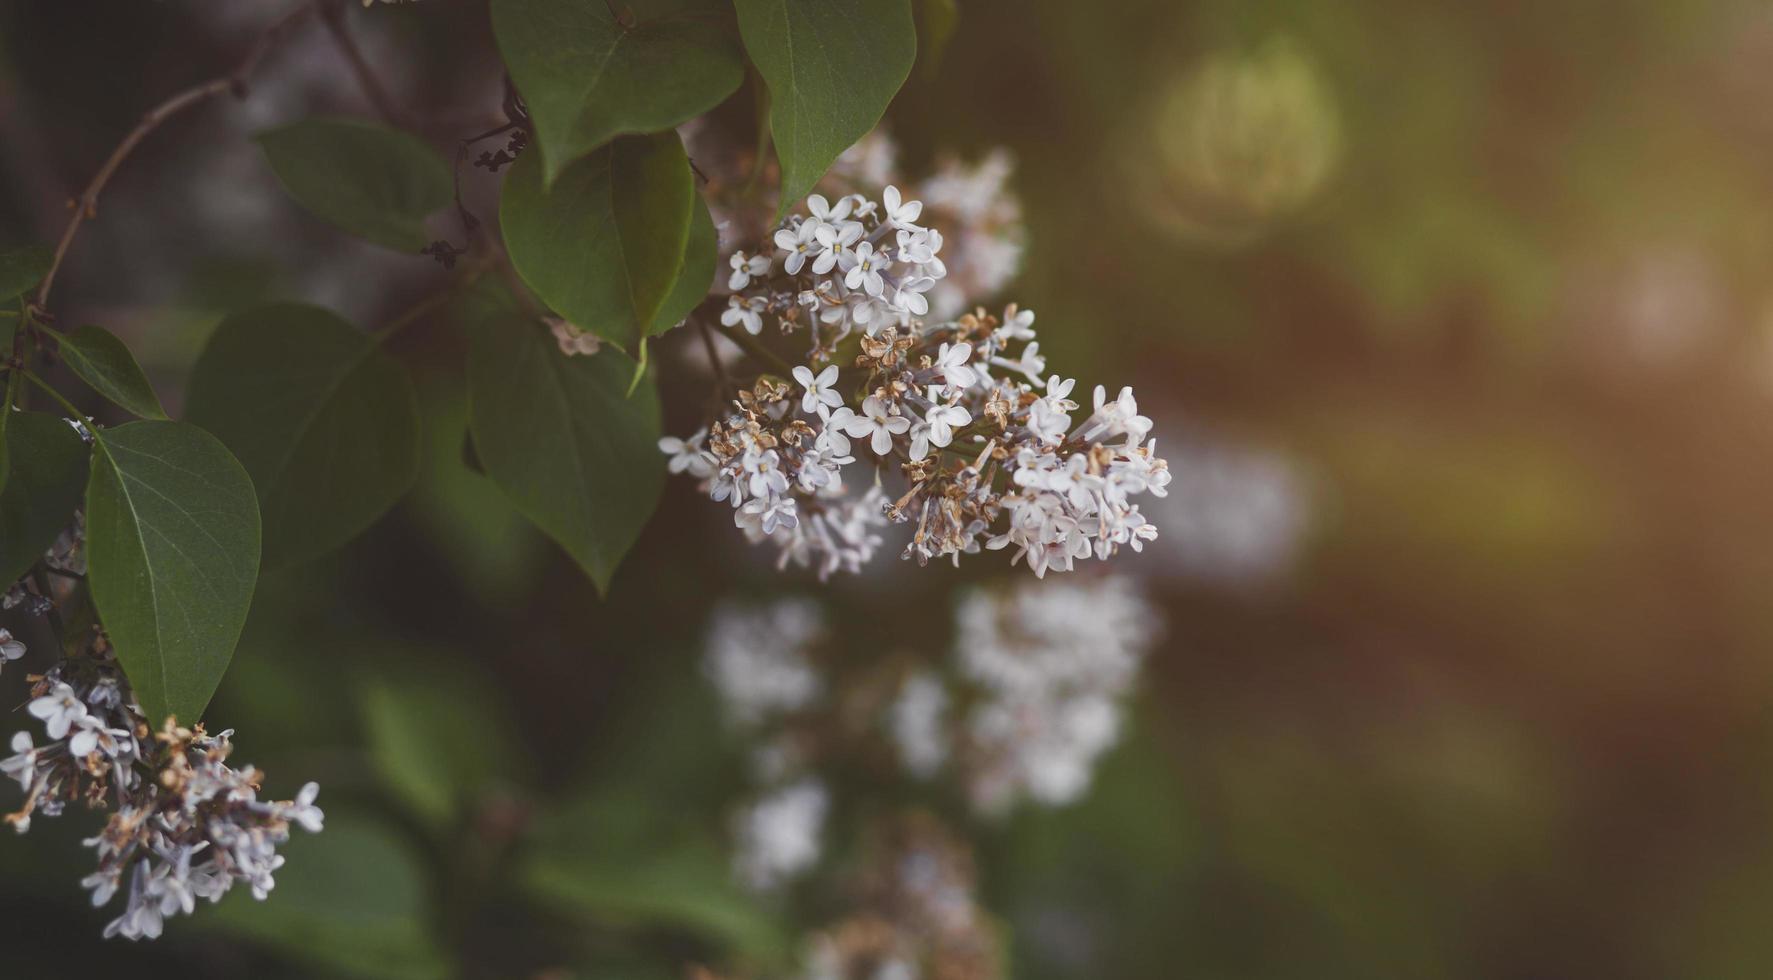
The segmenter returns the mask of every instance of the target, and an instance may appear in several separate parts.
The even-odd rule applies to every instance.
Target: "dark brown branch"
[[[748,355],[781,371],[784,376],[791,373],[792,365],[782,357],[740,328],[721,331],[723,336],[740,348]]]
[[[524,127],[522,121],[508,121],[503,124],[478,135],[459,141],[452,177],[453,183],[454,204],[465,231],[472,237],[480,226],[479,219],[466,208],[462,198],[460,177],[463,166],[467,164],[469,150],[475,144],[485,140]]]
[[[379,115],[391,125],[401,128],[408,128],[407,116],[395,104],[368,63],[346,26],[343,0],[314,0],[321,20],[335,44],[346,59],[359,87]]]
[[[699,328],[699,332],[710,367],[718,382],[721,398],[728,390],[733,390],[734,386],[720,358],[713,340],[714,330],[704,318],[692,317]]]
[[[246,96],[248,78],[272,48],[314,13],[314,6],[305,1],[275,21],[259,35],[245,57],[230,73],[184,90],[151,109],[116,147],[78,199],[73,202],[74,212],[55,249],[51,264],[36,292],[32,305],[40,312],[45,311],[56,276],[83,222],[95,218],[99,197],[120,166],[144,139],[173,116],[221,95]],[[15,357],[21,353],[19,348],[26,331],[20,328],[15,337]]]
[[[422,298],[372,333],[378,343],[385,342],[399,332],[438,311],[481,276],[486,270],[496,264],[496,257],[482,256],[479,260],[468,265],[444,287]]]

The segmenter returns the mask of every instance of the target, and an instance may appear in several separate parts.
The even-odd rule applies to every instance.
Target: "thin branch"
[[[378,343],[384,342],[397,333],[439,309],[458,293],[479,278],[493,262],[484,260],[466,268],[445,287],[423,298],[372,333]]]
[[[777,368],[785,375],[790,374],[793,368],[785,359],[742,330],[727,329],[722,335],[753,357]]]
[[[259,35],[245,57],[230,73],[184,90],[151,109],[117,146],[74,204],[74,212],[56,247],[51,264],[36,292],[32,305],[39,311],[45,310],[57,274],[82,223],[96,217],[99,197],[119,167],[144,139],[173,116],[218,96],[229,94],[244,98],[247,91],[247,79],[272,48],[315,12],[312,3],[305,1],[275,21]],[[15,340],[14,356],[21,353],[19,343]]]
[[[345,4],[340,0],[314,0],[321,20],[335,44],[347,61],[359,87],[380,116],[391,125],[401,128],[409,128],[406,114],[399,109],[381,83],[348,30],[344,17]]]
[[[21,372],[25,380],[40,388],[75,420],[81,423],[93,437],[94,441],[102,444],[103,440],[99,435],[96,422],[79,410],[73,403],[40,377],[28,371]]]
[[[716,397],[724,397],[724,392],[735,388],[726,371],[713,341],[713,329],[705,318],[695,317],[699,332],[711,368],[716,377],[722,395]]]
[[[455,164],[452,175],[453,183],[454,203],[464,230],[472,236],[480,228],[480,221],[466,207],[462,199],[461,188],[461,169],[467,164],[469,150],[473,145],[482,141],[522,127],[522,122],[509,120],[503,124],[478,135],[459,141]]]

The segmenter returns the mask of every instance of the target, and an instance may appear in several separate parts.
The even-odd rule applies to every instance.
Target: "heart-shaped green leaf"
[[[52,263],[53,252],[48,247],[32,245],[0,252],[0,302],[9,301],[21,295],[39,283]]]
[[[404,367],[381,351],[374,339],[326,309],[296,304],[279,304],[233,314],[218,327],[194,369],[187,396],[187,418],[218,436],[235,454],[254,480],[263,519],[265,564],[270,569],[317,557],[353,538],[386,512],[414,484],[420,463],[419,418],[416,393]]]
[[[692,175],[677,135],[668,132],[649,136],[625,137],[568,167],[551,186],[544,187],[538,163],[531,156],[520,159],[508,177],[501,203],[501,221],[510,258],[524,280],[546,304],[569,321],[631,352],[650,330],[683,271],[696,195]]]
[[[692,205],[691,221],[682,269],[676,282],[662,304],[648,331],[649,336],[660,335],[678,326],[711,292],[718,262],[718,234],[706,204],[698,194]]]
[[[912,68],[918,44],[909,0],[735,0],[744,45],[770,89],[772,138],[782,165],[782,211],[806,195],[838,155],[876,126]]]
[[[643,379],[633,397],[624,397],[635,370],[635,361],[611,349],[592,356],[565,356],[545,329],[511,308],[509,298],[488,290],[474,296],[464,317],[470,333],[470,432],[487,473],[520,512],[566,549],[603,592],[655,508],[665,472],[657,446],[660,425],[658,396],[650,380]]]
[[[248,473],[218,439],[192,424],[142,420],[106,430],[95,444],[86,494],[88,577],[97,611],[147,717],[156,723],[171,713],[188,725],[198,720],[227,666],[250,606],[259,566],[260,529],[257,503]]]
[[[149,381],[123,341],[101,327],[86,324],[61,338],[60,352],[69,369],[108,400],[141,418],[166,420],[167,416]]]
[[[70,424],[55,415],[17,411],[4,420],[4,443],[9,475],[0,494],[0,590],[12,584],[51,546],[59,532],[71,524],[86,480],[88,448]]]
[[[452,174],[440,156],[422,141],[401,131],[359,120],[314,118],[258,134],[257,139],[279,180],[298,203],[317,216],[339,228],[391,249],[417,253],[430,240],[424,227],[424,218],[450,204],[453,195]]]
[[[642,16],[626,28],[603,0],[495,0],[492,5],[493,27],[507,67],[533,118],[544,181],[551,184],[571,161],[620,134],[656,132],[669,129],[718,105],[737,89],[743,78],[743,56],[725,16],[701,3],[660,16]]]

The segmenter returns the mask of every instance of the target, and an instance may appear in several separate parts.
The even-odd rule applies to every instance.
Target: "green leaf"
[[[46,246],[31,245],[0,252],[0,301],[10,301],[24,294],[37,285],[48,271],[53,261],[53,251]]]
[[[355,684],[371,759],[384,785],[430,829],[447,833],[472,801],[500,783],[524,755],[507,742],[512,725],[496,711],[484,684],[475,684],[472,679],[439,672],[435,664],[414,663],[394,680],[387,676],[369,676]]]
[[[405,368],[381,350],[375,339],[326,309],[296,304],[276,304],[231,315],[217,328],[194,369],[187,396],[188,419],[212,432],[234,452],[255,482],[263,520],[266,567],[280,567],[317,557],[355,537],[385,513],[414,483],[420,466],[420,425],[416,394]]]
[[[453,974],[427,924],[432,914],[427,897],[432,887],[411,848],[372,820],[328,808],[325,830],[315,835],[296,830],[281,850],[287,861],[276,874],[276,888],[267,901],[257,902],[242,894],[228,896],[204,919],[222,928],[326,968],[316,975],[362,977],[371,980],[441,980]]]
[[[565,356],[541,326],[511,309],[508,299],[484,292],[476,296],[470,319],[470,429],[477,451],[489,474],[519,511],[564,547],[604,593],[620,561],[638,538],[662,491],[664,468],[656,445],[660,429],[658,395],[650,380],[643,380],[632,398],[623,394],[635,371],[635,361],[610,349],[593,356]]]
[[[188,724],[197,721],[227,666],[249,609],[259,566],[260,524],[252,483],[242,467],[217,438],[188,423],[141,421],[105,430],[94,448],[86,498],[88,577],[97,609],[123,667],[149,718],[157,722],[172,713]]]
[[[19,579],[53,542],[61,530],[71,525],[87,476],[88,448],[71,425],[55,415],[15,411],[5,420],[4,433],[5,456],[9,471],[4,490],[0,490],[0,589]]]
[[[735,0],[744,45],[770,89],[772,137],[782,166],[782,212],[807,195],[837,156],[876,126],[912,68],[918,44],[909,0]]]
[[[718,262],[718,234],[705,202],[698,193],[693,203],[690,224],[682,269],[670,293],[666,297],[647,332],[649,336],[657,336],[677,327],[709,294],[712,288]]]
[[[87,324],[60,338],[60,353],[69,368],[97,392],[115,404],[139,417],[160,420],[168,418],[148,379],[123,341],[101,327]]]
[[[53,252],[47,246],[33,245],[0,252],[0,302],[13,300],[38,284],[47,272],[53,260]]]
[[[494,0],[491,9],[496,38],[508,69],[532,116],[544,182],[552,184],[571,161],[621,134],[665,131],[718,105],[738,88],[743,78],[743,56],[725,21],[697,9],[648,18],[624,29],[604,0]]]
[[[451,204],[452,174],[440,156],[423,142],[407,133],[360,120],[313,118],[261,133],[256,137],[280,181],[297,202],[323,220],[377,244],[401,251],[416,252],[430,241],[423,224],[425,217]]]
[[[421,403],[428,449],[424,456],[421,478],[403,510],[433,544],[446,569],[485,608],[519,615],[532,600],[539,575],[554,546],[517,511],[498,487],[487,477],[467,430],[468,406],[464,356],[461,360],[462,377],[435,378],[432,384],[421,384]]]
[[[693,177],[678,137],[672,132],[652,136],[626,137],[569,166],[550,187],[544,188],[538,163],[531,157],[521,158],[509,175],[501,202],[501,220],[510,258],[524,280],[546,304],[568,320],[631,352],[653,325],[683,271],[695,198]]]
[[[525,888],[548,904],[597,920],[640,926],[670,926],[711,939],[751,956],[766,959],[778,958],[786,945],[780,926],[734,883],[728,858],[709,836],[696,827],[658,811],[645,797],[618,792],[584,798],[542,819],[527,851],[529,858],[519,872]]]

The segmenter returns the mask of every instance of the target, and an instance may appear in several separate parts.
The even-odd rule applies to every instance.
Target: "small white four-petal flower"
[[[850,267],[856,244],[864,233],[864,226],[858,222],[845,222],[839,225],[824,224],[815,231],[815,238],[821,250],[813,264],[813,273],[820,275],[828,273],[841,262],[846,270]]]
[[[17,660],[23,657],[26,651],[25,645],[19,641],[6,629],[0,627],[0,663]]]
[[[893,436],[906,433],[911,425],[911,420],[904,416],[889,414],[887,405],[880,398],[871,395],[862,402],[863,413],[847,419],[843,430],[853,438],[870,438],[870,448],[876,455],[885,456],[891,452]]]
[[[741,324],[749,334],[756,335],[761,334],[762,326],[761,312],[765,304],[762,297],[743,298],[736,295],[729,297],[729,308],[721,313],[721,324],[730,327]]]
[[[978,381],[978,372],[968,364],[972,357],[973,349],[970,343],[963,342],[951,344],[944,342],[939,348],[935,366],[942,371],[944,380],[950,385],[963,389],[970,387]]]
[[[872,243],[864,241],[855,246],[851,267],[845,277],[845,285],[851,289],[861,289],[870,296],[879,297],[884,290],[884,280],[878,268],[887,262],[887,255],[876,256]]]
[[[660,450],[671,457],[668,463],[668,472],[673,474],[687,473],[698,479],[706,479],[714,473],[715,460],[702,446],[709,430],[704,427],[686,439],[669,436],[662,437],[658,442]]]
[[[58,740],[66,737],[73,726],[88,714],[87,706],[75,696],[74,688],[64,682],[56,684],[49,693],[30,702],[27,711],[44,722],[46,732],[52,740]]]
[[[936,447],[947,447],[953,440],[954,428],[967,426],[972,420],[972,416],[966,408],[954,403],[943,404],[939,403],[932,406],[925,414],[925,419],[930,428],[930,442]],[[932,389],[932,402],[936,391]]]
[[[900,192],[895,186],[889,185],[883,190],[882,203],[886,221],[893,226],[899,228],[916,228],[915,222],[921,215],[923,204],[919,201],[902,201]]]
[[[745,289],[753,278],[761,278],[767,275],[771,266],[771,258],[766,255],[747,256],[744,251],[738,250],[730,257],[729,264],[732,270],[728,280],[728,289],[735,291]]]
[[[808,366],[801,365],[795,366],[790,373],[805,390],[802,400],[802,410],[810,413],[817,412],[821,405],[834,409],[842,405],[843,401],[842,396],[832,388],[837,383],[839,372],[836,364],[826,366],[816,377]]]
[[[820,224],[816,221],[802,221],[795,229],[782,228],[775,233],[774,242],[777,248],[787,253],[784,263],[784,270],[791,276],[798,275],[810,255],[816,255],[820,248],[815,236]]]

